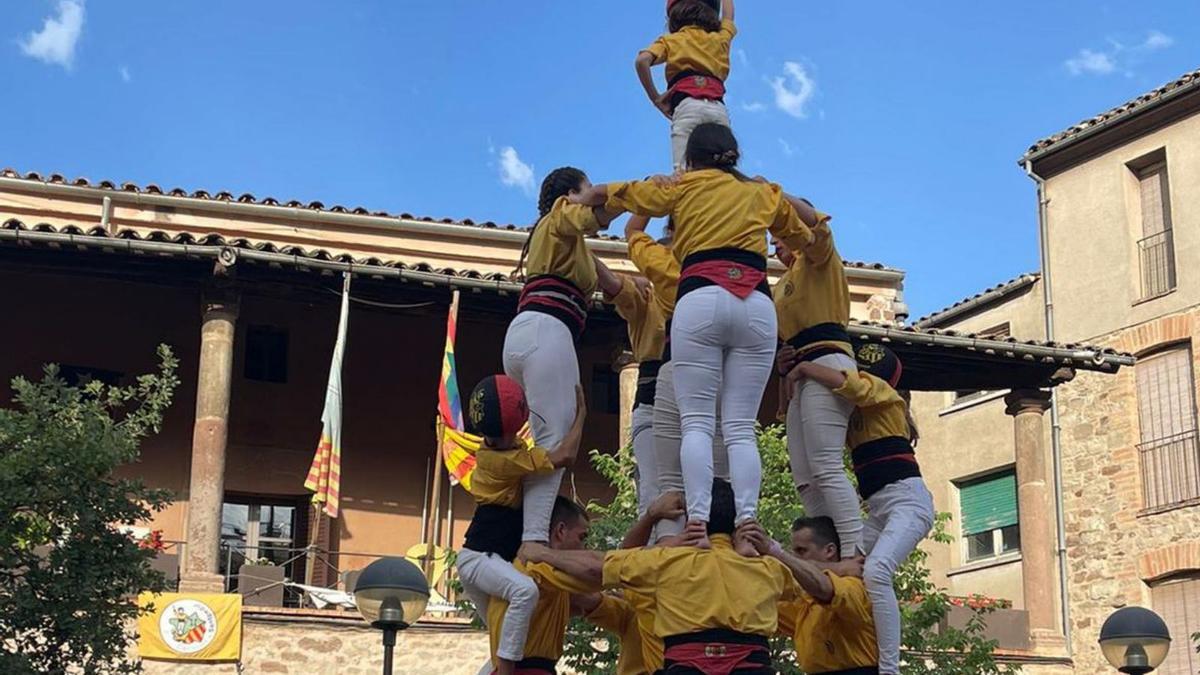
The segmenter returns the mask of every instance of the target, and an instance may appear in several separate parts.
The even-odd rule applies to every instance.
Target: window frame
[[[1190,339],[1158,346],[1138,355],[1134,384],[1138,423],[1136,451],[1138,458],[1138,474],[1141,485],[1142,508],[1139,515],[1160,513],[1200,503],[1200,415],[1197,408],[1195,356]],[[1176,420],[1166,419],[1173,411],[1158,410],[1146,399],[1147,395],[1163,400],[1177,400],[1185,395],[1191,399],[1190,409],[1177,411],[1182,417]],[[1170,380],[1170,373],[1152,373],[1148,370],[1155,361],[1169,358],[1174,354],[1179,354],[1186,377]],[[1172,452],[1180,454],[1179,460],[1165,470],[1160,465],[1162,456]],[[1166,391],[1162,391],[1162,384],[1153,392],[1146,391],[1153,385],[1143,379],[1153,376],[1167,381]],[[1146,419],[1147,408],[1153,416],[1162,416],[1162,419]],[[1155,462],[1153,471],[1147,464],[1147,459]],[[1184,476],[1174,475],[1182,465]],[[1157,429],[1156,434],[1147,434],[1147,429]],[[1171,384],[1178,384],[1178,392],[1171,389]],[[1170,447],[1182,443],[1183,449]]]
[[[1130,229],[1133,237],[1137,296],[1133,304],[1136,305],[1169,295],[1177,289],[1179,269],[1174,239],[1171,200],[1170,172],[1165,148],[1160,148],[1126,164],[1133,187],[1133,196],[1137,207],[1128,212],[1131,217]],[[1160,182],[1159,193],[1162,229],[1147,235],[1145,213],[1146,205],[1142,187],[1147,179],[1156,176]],[[1148,265],[1147,260],[1154,255],[1162,256],[1162,269]],[[1151,252],[1151,246],[1163,248],[1161,253]],[[1146,243],[1159,237],[1162,242]],[[1155,280],[1153,284],[1147,282],[1151,277]],[[1162,287],[1157,286],[1160,276]]]
[[[1008,466],[953,481],[957,492],[959,553],[960,567],[987,566],[992,563],[1004,561],[1020,556],[1022,552],[1020,537],[1020,510],[1016,479],[1015,466]],[[962,493],[964,488],[973,484],[1002,479],[1008,475],[1013,476],[1013,503],[1017,511],[1016,522],[1007,525],[969,534],[965,533]],[[971,539],[983,534],[990,534],[992,539],[991,554],[986,556],[971,557]],[[1003,531],[1008,528],[1016,528],[1017,540],[1017,547],[1007,551],[1003,550],[1004,542]]]

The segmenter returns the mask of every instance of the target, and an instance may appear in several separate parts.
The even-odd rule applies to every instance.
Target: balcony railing
[[[1161,232],[1141,239],[1138,243],[1141,278],[1141,296],[1143,300],[1163,295],[1174,289],[1176,284],[1176,276],[1172,230],[1168,229]]]
[[[1150,442],[1143,443],[1138,446],[1142,478],[1144,505],[1146,509],[1159,509],[1200,499],[1200,446],[1196,429]]]

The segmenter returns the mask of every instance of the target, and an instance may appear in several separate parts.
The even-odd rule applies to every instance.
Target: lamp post
[[[393,666],[393,650],[396,640],[396,633],[409,627],[417,621],[423,613],[429,598],[429,589],[427,579],[416,566],[404,558],[381,558],[367,566],[360,575],[354,589],[355,602],[360,613],[371,626],[383,632],[384,659],[383,666],[383,675],[391,675]]]
[[[1168,628],[1162,618],[1152,611],[1141,607],[1125,607],[1111,614],[1101,628],[1099,641],[1103,654],[1110,664],[1120,672],[1132,675],[1144,675],[1151,672],[1161,665],[1168,653],[1171,640]]]

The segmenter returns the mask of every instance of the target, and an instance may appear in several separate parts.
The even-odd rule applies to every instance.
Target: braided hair
[[[721,24],[719,10],[714,2],[703,0],[676,0],[671,5],[668,11],[668,29],[672,34],[689,26],[697,26],[708,32],[716,32],[720,30]]]
[[[728,126],[716,123],[702,123],[695,128],[688,140],[685,155],[687,165],[692,169],[718,169],[731,174],[743,182],[751,180],[736,168],[740,158],[740,152],[737,140]]]
[[[579,189],[581,185],[586,178],[586,174],[581,170],[570,166],[564,166],[551,171],[544,179],[541,187],[538,204],[538,220],[530,230],[521,252],[517,267],[514,271],[514,276],[523,274],[525,261],[528,254],[532,239],[538,227],[558,199]]]

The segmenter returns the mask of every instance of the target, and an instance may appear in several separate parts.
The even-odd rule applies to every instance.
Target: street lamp
[[[1140,607],[1125,607],[1111,614],[1101,628],[1099,641],[1103,654],[1110,664],[1120,672],[1132,675],[1143,675],[1151,672],[1161,665],[1168,654],[1171,638],[1164,620],[1151,610]]]
[[[361,572],[354,589],[355,602],[360,613],[371,626],[383,631],[384,658],[383,675],[392,675],[393,653],[397,631],[406,629],[417,621],[423,613],[429,598],[429,589],[427,580],[418,567],[403,558],[382,558],[370,564]]]

